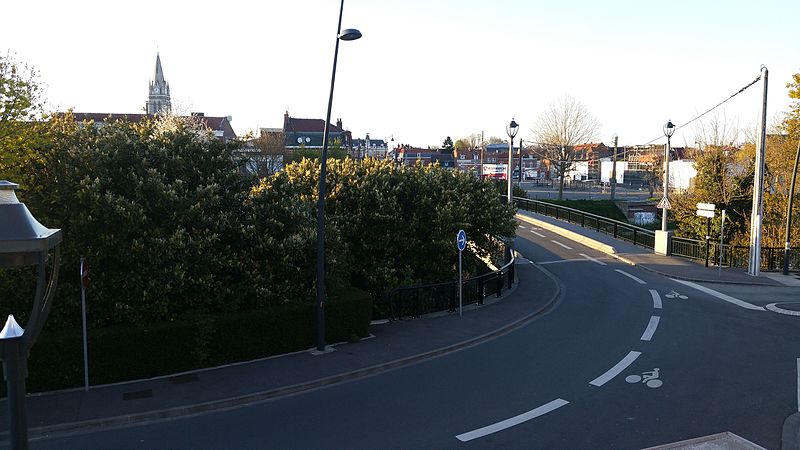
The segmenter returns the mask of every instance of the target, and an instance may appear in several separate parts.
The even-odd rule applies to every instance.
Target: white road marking
[[[606,263],[601,261],[597,259],[587,255],[583,253],[579,253],[579,255],[580,255],[587,259],[600,265],[604,266],[608,265]]]
[[[561,260],[557,260],[542,262],[538,263],[541,265],[544,265],[560,263],[571,262],[584,262],[587,260],[583,259],[563,259]]]
[[[764,308],[727,295],[717,291],[692,282],[675,279],[675,281],[703,292],[740,307],[752,310],[764,311]]]
[[[765,306],[767,310],[781,314],[793,316],[800,316],[800,311],[796,311],[784,309],[777,306],[778,303],[772,303]],[[792,302],[795,303],[797,302]]]
[[[648,290],[650,291],[653,301],[653,305],[654,309],[662,309],[662,301],[659,294],[656,290],[652,289]]]
[[[646,282],[641,279],[622,270],[618,269],[614,269],[615,271],[628,277],[640,284],[646,284]]]
[[[589,383],[592,385],[600,387],[612,379],[627,368],[631,364],[641,355],[641,352],[631,351],[623,359],[605,373]]]
[[[658,326],[660,320],[660,316],[651,316],[650,320],[643,334],[639,340],[646,341],[650,341],[652,338]]]
[[[568,401],[559,398],[525,413],[516,416],[472,431],[457,435],[456,438],[462,442],[466,442],[492,434],[520,424],[538,417],[553,411],[569,403]]]
[[[518,227],[522,229],[526,229],[527,228],[523,225],[518,225]]]
[[[545,235],[542,234],[535,231],[531,230],[531,234],[532,233],[539,237],[544,238],[545,238]]]
[[[572,250],[572,248],[560,242],[555,240],[552,240],[550,241],[566,249],[571,250]]]

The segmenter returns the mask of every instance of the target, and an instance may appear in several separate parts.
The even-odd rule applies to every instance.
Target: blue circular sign
[[[465,231],[463,229],[458,231],[457,238],[457,246],[459,251],[463,251],[465,249],[467,240]]]

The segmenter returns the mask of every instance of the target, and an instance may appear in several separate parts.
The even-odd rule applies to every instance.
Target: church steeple
[[[146,110],[147,114],[158,114],[169,113],[171,109],[171,105],[169,85],[166,81],[164,77],[159,53],[157,53],[156,63],[154,77],[149,84],[149,98],[146,104]]]

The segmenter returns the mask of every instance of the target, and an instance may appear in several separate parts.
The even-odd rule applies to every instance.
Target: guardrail
[[[514,197],[514,203],[519,208],[563,220],[610,235],[618,239],[637,245],[652,249],[654,248],[655,235],[653,231],[624,222],[563,206],[536,200]]]
[[[444,282],[400,287],[391,290],[384,297],[384,309],[387,319],[398,320],[405,317],[416,318],[426,314],[443,311],[456,312],[458,307],[458,279]],[[493,295],[500,297],[504,288],[508,289],[512,287],[515,277],[515,260],[514,253],[509,243],[504,243],[504,265],[495,271],[462,280],[462,305],[478,304],[482,305],[486,297]]]

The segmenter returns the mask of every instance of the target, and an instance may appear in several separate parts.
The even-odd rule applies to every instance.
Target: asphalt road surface
[[[459,448],[597,448],[636,449],[730,430],[766,448],[779,448],[783,420],[798,409],[798,372],[800,352],[799,317],[770,311],[764,307],[783,295],[763,288],[738,298],[736,288],[685,284],[643,271],[546,231],[526,225],[518,231],[519,270],[539,270],[529,260],[555,275],[563,287],[558,307],[515,331],[473,347],[393,371],[284,398],[224,411],[150,424],[37,441],[31,447],[47,449],[80,448]]]

